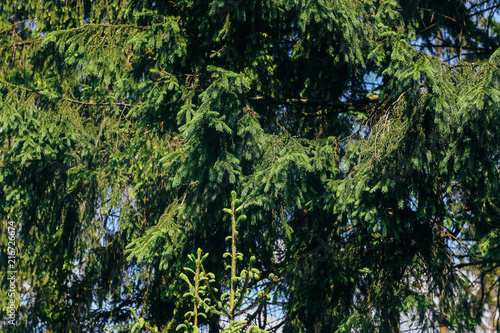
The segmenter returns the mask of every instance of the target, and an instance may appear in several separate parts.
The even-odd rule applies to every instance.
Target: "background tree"
[[[420,331],[450,328],[457,331],[474,331],[489,310],[493,315],[489,324],[500,328],[498,297],[499,237],[499,121],[497,1],[395,1],[391,0],[245,1],[22,1],[4,1],[0,8],[0,123],[1,157],[0,162],[2,235],[6,235],[9,220],[17,224],[18,326],[1,325],[6,331],[61,332],[98,331],[111,324],[115,330],[129,330],[135,320],[129,308],[165,332],[177,327],[190,305],[182,299],[183,281],[178,278],[190,254],[201,248],[217,261],[228,249],[224,240],[231,228],[223,218],[223,208],[229,206],[231,190],[241,193],[247,219],[239,225],[238,249],[247,257],[254,256],[264,284],[271,273],[281,277],[275,297],[284,300],[282,327],[285,332],[399,331],[411,324]],[[208,258],[203,265],[220,282],[229,274]],[[204,322],[213,333],[220,329],[219,317],[213,315]],[[7,237],[2,237],[1,261],[7,263]],[[2,291],[9,289],[5,269],[0,271]],[[8,300],[4,291],[2,297],[4,314]]]

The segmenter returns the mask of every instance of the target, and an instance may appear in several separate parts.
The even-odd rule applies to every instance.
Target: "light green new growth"
[[[249,324],[245,321],[236,320],[237,317],[247,312],[268,298],[276,279],[272,273],[268,278],[272,282],[264,292],[259,292],[255,298],[247,300],[247,296],[250,292],[249,282],[253,279],[260,280],[260,273],[258,269],[251,267],[256,258],[251,257],[248,269],[243,270],[237,275],[237,260],[243,260],[243,254],[237,251],[237,226],[247,218],[243,214],[236,218],[237,213],[243,209],[242,205],[238,206],[239,202],[236,196],[236,191],[231,192],[231,208],[224,208],[224,212],[231,216],[231,235],[225,239],[231,241],[231,252],[224,253],[224,258],[231,257],[230,264],[225,267],[230,270],[230,291],[222,294],[219,301],[215,298],[216,289],[209,284],[215,282],[214,274],[206,272],[202,263],[208,257],[208,253],[202,256],[202,250],[198,249],[196,257],[190,253],[189,258],[196,270],[187,267],[183,269],[194,275],[191,281],[184,273],[180,274],[181,279],[187,283],[190,289],[183,297],[192,299],[194,309],[185,314],[186,321],[176,328],[191,333],[199,332],[198,316],[206,318],[210,314],[225,317],[229,320],[229,327],[221,332],[228,333],[239,332]],[[254,326],[249,328],[246,332],[265,333],[266,331]],[[245,301],[249,301],[245,308]],[[208,298],[203,298],[206,294]]]

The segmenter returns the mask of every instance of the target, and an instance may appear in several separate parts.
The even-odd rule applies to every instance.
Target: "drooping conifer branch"
[[[260,103],[265,103],[275,105],[287,105],[301,107],[315,107],[320,110],[313,112],[300,111],[299,115],[305,117],[314,117],[323,116],[327,114],[338,114],[353,111],[364,112],[363,110],[372,105],[379,103],[379,95],[371,95],[371,96],[363,100],[351,102],[344,102],[340,101],[334,102],[323,99],[305,98],[292,98],[280,99],[267,96],[260,96],[252,97],[251,100]]]

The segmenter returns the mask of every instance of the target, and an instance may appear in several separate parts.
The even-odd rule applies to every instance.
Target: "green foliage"
[[[228,333],[239,333],[244,327],[248,327],[246,333],[267,333],[256,326],[250,326],[247,322],[235,319],[255,307],[265,299],[269,299],[269,295],[276,280],[272,273],[268,277],[271,283],[267,290],[258,292],[256,296],[250,298],[252,281],[260,281],[260,270],[251,267],[257,258],[251,256],[248,269],[242,269],[239,274],[236,265],[237,260],[243,261],[243,254],[236,251],[237,235],[238,237],[237,226],[246,219],[246,215],[240,215],[236,218],[237,212],[242,210],[244,206],[239,206],[239,201],[236,196],[236,191],[231,191],[231,208],[224,208],[225,212],[231,216],[231,235],[226,238],[231,243],[231,252],[224,253],[223,257],[231,259],[224,269],[230,271],[229,284],[225,283],[221,285],[228,285],[229,291],[221,294],[219,300],[214,296],[218,294],[218,289],[212,285],[216,282],[214,273],[206,272],[203,263],[209,255],[208,253],[202,255],[202,250],[198,248],[196,255],[189,254],[188,258],[194,269],[187,267],[182,268],[185,272],[179,273],[178,277],[187,284],[189,289],[181,297],[191,300],[192,309],[184,313],[184,323],[178,325],[175,331],[194,332],[199,332],[199,316],[207,320],[207,316],[215,315],[226,317],[229,322],[228,327],[221,332]],[[145,327],[153,332],[158,332],[157,327],[151,327],[144,319],[137,316],[135,312],[131,307],[132,312],[137,322],[131,328],[132,332]],[[131,256],[135,256],[139,261],[144,259],[132,251]],[[143,245],[136,245],[136,247],[146,247]],[[191,280],[186,273],[193,276]],[[150,235],[146,235],[147,239],[151,239]]]
[[[265,318],[255,331],[281,325],[284,332],[401,331],[405,321],[418,331],[446,328],[456,331],[499,328],[498,289],[500,206],[499,23],[496,16],[499,1],[350,0],[280,1],[71,1],[5,0],[0,7],[0,229],[7,236],[9,223],[18,225],[16,264],[18,274],[17,327],[0,322],[0,330],[19,332],[59,332],[155,330],[163,332],[207,326],[215,333],[223,316],[234,322],[228,330],[240,330],[237,315],[246,311],[258,280],[264,281],[262,298],[277,274],[273,298],[259,304],[280,306],[278,321],[266,326],[266,306],[255,305],[253,319]],[[5,270],[0,270],[2,314],[6,314],[8,284]],[[0,261],[7,262],[8,237],[0,237]],[[182,280],[178,276],[184,267],[191,267]],[[184,299],[186,281],[193,285]],[[228,259],[227,265],[219,265],[218,258]],[[242,194],[238,204],[233,191]],[[198,254],[199,247],[211,256]]]
[[[236,191],[231,191],[231,208],[224,208],[224,212],[231,216],[231,235],[226,238],[231,244],[231,252],[224,253],[223,257],[231,259],[225,267],[230,273],[228,291],[221,294],[218,300],[214,296],[219,290],[209,285],[214,282],[214,273],[207,273],[202,263],[208,257],[208,253],[202,256],[202,250],[198,249],[197,256],[189,255],[189,259],[195,267],[195,271],[185,266],[184,270],[194,275],[192,282],[183,272],[178,276],[189,285],[189,291],[182,296],[192,298],[193,310],[185,313],[186,321],[178,326],[177,330],[184,329],[185,332],[199,332],[198,323],[198,315],[207,319],[207,315],[214,314],[227,318],[229,322],[228,327],[221,332],[228,333],[239,333],[245,326],[249,327],[245,332],[250,333],[267,333],[256,326],[251,326],[245,321],[237,320],[237,316],[241,316],[268,298],[276,279],[272,273],[268,277],[271,283],[267,290],[258,292],[254,298],[248,299],[251,292],[251,285],[253,280],[260,281],[260,270],[251,267],[257,258],[251,256],[248,269],[242,269],[238,275],[237,261],[243,261],[243,253],[237,252],[237,226],[246,219],[246,215],[240,215],[236,218],[237,212],[242,210],[244,206],[239,206],[239,201],[236,196]],[[199,312],[200,308],[204,312]]]

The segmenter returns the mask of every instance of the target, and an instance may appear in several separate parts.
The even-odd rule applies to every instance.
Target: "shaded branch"
[[[8,26],[4,29],[0,31],[0,34],[4,34],[3,33],[8,31],[18,25],[21,24],[28,22],[31,22],[31,19],[26,19],[28,20],[24,20],[15,22]]]
[[[454,265],[454,268],[462,268],[470,266],[484,265],[489,264],[494,264],[498,263],[498,261],[491,259],[484,259],[486,260],[482,260],[473,262],[465,263]],[[500,265],[498,265],[493,268],[496,268],[500,266]]]
[[[373,95],[365,99],[353,102],[331,101],[323,99],[307,98],[293,98],[279,99],[268,96],[257,96],[250,98],[252,101],[282,105],[303,106],[315,106],[320,107],[323,109],[316,112],[309,113],[303,112],[300,113],[301,116],[310,117],[315,117],[323,115],[326,113],[334,113],[338,114],[350,111],[359,111],[359,109],[379,101],[379,95]]]
[[[61,97],[57,96],[58,99],[82,105],[91,105],[104,106],[111,105],[111,103],[109,102],[97,102],[83,101],[75,99],[65,97]],[[46,96],[37,90],[28,88],[18,85],[9,82],[2,79],[0,79],[0,83],[3,83],[9,86],[20,89],[26,91],[36,93],[36,94]],[[116,101],[112,104],[116,105],[125,106],[131,107],[133,105],[128,103]]]
[[[474,13],[469,14],[468,16],[467,14],[467,17],[471,17],[481,14],[490,10],[499,8],[500,7],[499,5],[495,5],[490,7],[489,7],[482,10],[480,10]]]
[[[488,51],[491,49],[485,48],[476,47],[456,46],[448,44],[441,44],[443,45],[433,44],[424,45],[416,44],[408,44],[413,47],[426,48],[424,47],[431,48],[455,48],[460,49],[458,48],[470,50],[484,51]]]

